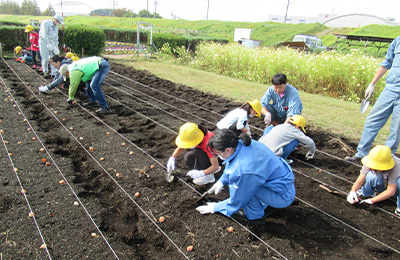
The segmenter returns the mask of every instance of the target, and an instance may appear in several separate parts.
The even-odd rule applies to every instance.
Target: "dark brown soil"
[[[0,103],[0,123],[2,147],[0,151],[0,259],[251,259],[400,259],[400,219],[393,214],[397,204],[393,200],[373,205],[349,205],[345,198],[361,167],[339,159],[352,154],[356,143],[333,136],[311,126],[306,131],[315,141],[319,150],[313,160],[304,162],[306,149],[300,147],[293,154],[297,196],[293,205],[272,215],[264,226],[241,224],[220,214],[202,215],[195,210],[197,197],[212,185],[197,188],[186,175],[187,170],[182,160],[178,160],[177,176],[172,183],[165,182],[165,164],[175,148],[174,141],[180,126],[187,121],[203,124],[212,131],[223,114],[240,104],[223,97],[201,92],[186,86],[161,79],[147,72],[111,63],[111,72],[102,88],[112,109],[112,114],[95,117],[93,109],[87,110],[80,106],[67,104],[66,88],[54,90],[48,95],[38,93],[38,86],[47,84],[39,73],[13,60],[0,60],[2,87]],[[255,117],[250,123],[258,128],[251,131],[256,140],[262,134],[263,122]],[[207,198],[212,201],[222,200],[228,196],[226,190],[217,196],[211,195]],[[338,190],[338,194],[329,193],[318,186],[322,183]],[[81,105],[86,99],[78,97],[76,102]],[[193,246],[193,251],[187,251],[187,246]],[[233,226],[234,232],[227,231]],[[45,243],[46,249],[39,248]],[[160,223],[160,217],[166,220]]]

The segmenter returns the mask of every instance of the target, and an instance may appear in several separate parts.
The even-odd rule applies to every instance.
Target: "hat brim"
[[[389,161],[390,162],[384,163],[377,162],[369,158],[368,155],[364,157],[363,157],[361,161],[363,164],[364,165],[371,169],[382,171],[384,171],[389,170],[393,168],[395,164],[394,159],[391,157]]]

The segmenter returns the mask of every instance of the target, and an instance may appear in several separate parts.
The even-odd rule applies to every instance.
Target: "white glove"
[[[309,160],[314,158],[314,153],[312,153],[309,151],[306,155],[306,160]]]
[[[211,214],[209,213],[213,214],[215,212],[214,209],[215,203],[213,202],[209,202],[211,203],[207,203],[206,205],[199,206],[195,209],[198,211],[202,214]]]
[[[54,55],[58,55],[60,52],[58,48],[54,48],[53,51]]]
[[[167,169],[168,173],[172,173],[175,169],[175,159],[174,157],[170,157],[167,164]]]
[[[213,192],[216,194],[217,194],[222,190],[224,186],[222,182],[220,181],[218,181],[206,192],[210,194]]]
[[[364,203],[372,205],[373,204],[375,203],[371,200],[373,199],[366,199],[364,200],[363,200],[359,202],[360,204]]]
[[[347,201],[351,204],[355,204],[354,203],[359,201],[356,192],[352,191],[351,190],[347,197]]]
[[[266,112],[265,116],[264,121],[267,126],[270,125],[271,121],[271,114],[268,112]]]
[[[374,84],[369,84],[365,92],[365,98],[368,99],[372,97],[370,96],[372,96],[374,92],[375,86]]]
[[[205,175],[205,174],[203,170],[190,170],[187,174],[187,176],[189,176],[194,179],[198,178],[206,176]]]

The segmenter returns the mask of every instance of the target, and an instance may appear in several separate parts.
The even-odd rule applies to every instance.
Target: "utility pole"
[[[174,14],[172,9],[171,12],[171,19],[174,19]]]
[[[289,6],[289,4],[290,0],[288,0],[286,12],[285,16],[284,23],[286,23],[288,10]]]
[[[207,20],[208,20],[209,6],[209,0],[208,0],[207,13]]]
[[[155,5],[154,18],[156,18],[156,8],[159,3],[158,4],[157,0],[155,0],[154,5]]]
[[[147,11],[146,16],[148,19],[149,9],[149,0],[147,0]]]

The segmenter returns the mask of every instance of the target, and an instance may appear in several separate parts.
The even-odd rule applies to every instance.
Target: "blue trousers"
[[[90,101],[96,101],[96,99],[99,104],[101,108],[102,107],[108,108],[108,104],[105,99],[101,88],[101,85],[104,80],[108,74],[110,69],[109,63],[106,60],[102,59],[99,65],[99,70],[97,70],[93,77],[91,81],[86,82],[86,87],[88,96]]]
[[[397,151],[400,141],[400,92],[395,92],[386,88],[382,92],[365,121],[363,132],[357,150],[356,156],[360,158],[364,157],[368,154],[370,150],[374,140],[378,133],[386,123],[390,116],[392,115],[392,119],[390,129],[390,133],[385,143],[391,150],[393,155]]]
[[[362,192],[365,197],[369,197],[373,194],[375,190],[380,193],[381,193],[386,190],[387,187],[385,187],[384,179],[383,175],[379,172],[375,172],[369,171],[366,176],[366,180],[364,185],[362,188]],[[400,178],[398,178],[397,181],[397,188],[396,192],[394,196],[397,197],[397,207],[400,208]]]
[[[299,144],[300,143],[299,140],[295,139],[292,141],[287,145],[283,147],[283,153],[280,157],[284,159],[286,159],[296,148]],[[264,135],[268,134],[272,129],[274,127],[271,125],[265,128],[263,135]]]

